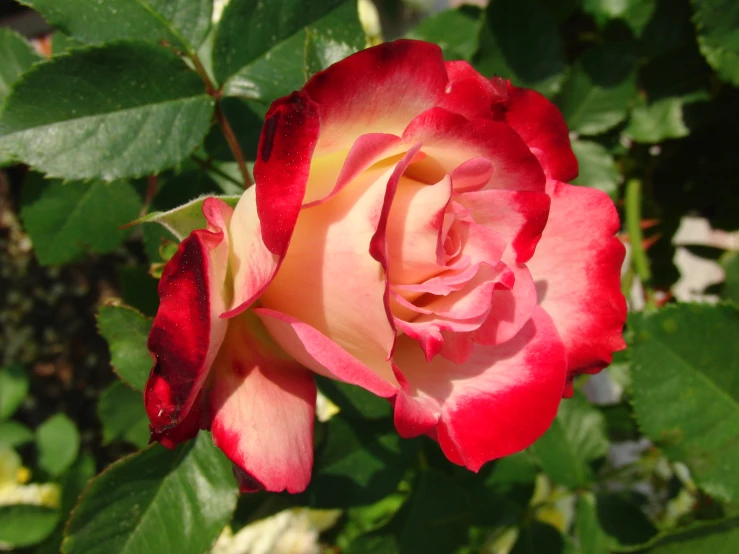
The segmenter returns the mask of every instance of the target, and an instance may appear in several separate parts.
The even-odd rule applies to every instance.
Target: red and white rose
[[[254,170],[256,185],[245,192],[235,209],[212,197],[202,207],[209,226],[187,237],[165,269],[159,289],[161,302],[148,343],[156,362],[145,393],[153,437],[168,446],[187,439],[202,428],[211,429],[214,441],[240,469],[242,490],[301,491],[307,486],[312,468],[315,389],[312,372],[360,386],[394,403],[396,428],[404,438],[425,434],[437,440],[448,459],[476,471],[487,461],[519,451],[533,443],[551,424],[562,396],[570,395],[573,376],[600,371],[624,345],[621,334],[627,309],[618,282],[625,249],[615,236],[620,224],[612,201],[600,191],[565,184],[578,173],[563,117],[549,101],[535,92],[481,76],[465,62],[444,62],[438,46],[416,41],[397,41],[362,51],[315,75],[301,90],[274,102],[266,117]]]

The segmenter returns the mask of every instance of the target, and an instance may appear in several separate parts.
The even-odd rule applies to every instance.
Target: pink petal
[[[230,321],[227,335],[213,367],[214,377],[209,396],[212,418],[211,428],[214,442],[241,470],[238,474],[242,490],[249,491],[264,489],[268,491],[298,493],[306,488],[310,479],[313,459],[313,432],[316,389],[311,373],[281,352],[272,342],[259,321],[253,314],[247,312]]]
[[[263,243],[270,252],[278,256],[285,255],[302,204],[309,175],[312,155],[319,137],[319,121],[318,108],[306,93],[300,91],[275,101],[267,112],[259,144],[254,170],[257,209],[260,222]]]
[[[400,137],[395,135],[380,133],[372,133],[359,136],[355,141],[347,154],[341,151],[323,156],[315,156],[311,164],[311,169],[304,201],[303,207],[310,207],[322,202],[326,202],[332,198],[355,178],[371,166],[388,157],[402,153],[407,149],[401,145]]]
[[[490,228],[501,234],[510,244],[518,263],[524,263],[531,258],[540,239],[548,218],[550,199],[545,193],[526,191],[490,190],[470,192],[456,196],[455,200],[471,210],[475,221],[479,224]]]
[[[568,365],[570,373],[592,372],[603,368],[611,362],[613,352],[625,348],[622,332],[626,317],[626,303],[620,289],[620,270],[625,254],[625,247],[614,235],[620,227],[618,215],[612,202],[606,194],[598,190],[551,181],[549,190],[552,202],[549,220],[535,254],[528,264],[537,286],[540,304],[552,317],[567,349]]]
[[[565,384],[566,372],[565,350],[551,319],[543,310],[537,309],[529,321],[515,338],[501,345],[489,347],[477,346],[465,364],[458,365],[440,356],[426,364],[421,353],[408,339],[398,341],[395,358],[410,387],[408,394],[420,401],[425,413],[420,417],[418,413],[419,403],[411,410],[396,402],[396,420],[400,420],[404,428],[412,428],[414,421],[426,421],[439,416],[436,434],[443,450],[450,459],[476,471],[487,461],[514,453],[529,446],[546,431],[555,416]]]
[[[536,91],[509,85],[509,99],[504,105],[504,119],[520,136],[540,161],[548,178],[565,182],[574,179],[578,173],[578,165],[577,160],[571,148],[568,129],[563,117],[556,106]]]
[[[447,93],[440,107],[459,114],[469,119],[492,117],[491,105],[507,100],[507,90],[500,82],[488,79],[481,75],[465,61],[451,61],[446,63],[446,67],[449,78],[449,83],[447,87]]]
[[[474,158],[485,158],[493,164],[493,175],[486,188],[516,190],[528,190],[543,192],[545,188],[544,174],[536,158],[514,130],[507,124],[486,119],[468,120],[462,116],[441,108],[433,108],[417,116],[404,131],[402,137],[406,144],[423,143],[423,151],[431,159],[426,163],[436,162],[442,174],[450,173],[464,162]]]
[[[375,359],[368,358],[364,361],[360,361],[327,337],[311,326],[293,317],[273,310],[259,308],[254,311],[264,324],[272,337],[282,348],[301,364],[319,374],[359,386],[381,397],[389,397],[396,393],[397,382],[389,362],[383,358]]]
[[[229,232],[232,245],[230,259],[233,278],[233,297],[229,311],[223,314],[222,317],[233,317],[248,308],[261,294],[266,286],[271,282],[279,267],[281,261],[281,257],[271,252],[266,246],[262,238],[262,232],[259,218],[257,214],[257,207],[255,195],[256,187],[251,187],[244,192],[234,211],[229,228]]]
[[[200,425],[199,416],[193,416],[179,429],[175,429],[185,421],[194,405],[225,335],[227,323],[218,317],[224,310],[226,300],[225,281],[228,265],[229,247],[227,229],[232,212],[231,208],[221,200],[209,198],[203,203],[203,212],[208,223],[208,229],[194,231],[180,245],[176,253],[165,266],[159,285],[160,305],[149,335],[148,347],[155,362],[145,389],[145,405],[151,424],[152,435],[155,440],[169,440],[170,444],[191,437]]]
[[[303,89],[318,106],[321,130],[317,153],[322,154],[342,149],[351,144],[361,135],[372,133],[388,133],[399,135],[405,127],[416,115],[436,105],[443,97],[448,78],[439,46],[419,41],[399,40],[394,42],[382,44],[359,52],[333,65],[312,77]]]

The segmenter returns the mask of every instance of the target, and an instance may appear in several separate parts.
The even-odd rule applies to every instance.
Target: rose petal
[[[539,93],[531,89],[519,88],[509,84],[508,91],[509,97],[504,106],[504,119],[520,136],[538,158],[548,178],[565,182],[574,179],[578,173],[578,162],[571,148],[568,128],[558,108]]]
[[[360,361],[327,337],[311,326],[293,317],[276,311],[258,307],[254,312],[262,321],[269,331],[271,336],[283,349],[304,366],[321,375],[359,386],[381,397],[389,397],[394,394],[398,385],[389,362],[383,358],[367,359]]]
[[[256,201],[263,243],[270,252],[278,256],[283,256],[287,250],[303,200],[310,170],[311,160],[319,135],[319,123],[318,108],[304,91],[300,91],[275,101],[266,114],[254,168],[254,176],[256,184]]]
[[[220,200],[208,197],[202,206],[208,225],[207,229],[194,231],[180,245],[178,250],[165,267],[159,285],[160,304],[148,338],[148,347],[155,362],[145,389],[145,403],[154,439],[159,440],[172,430],[170,440],[175,442],[192,435],[192,427],[199,425],[194,415],[184,427],[190,430],[173,431],[184,421],[194,404],[225,335],[227,323],[218,317],[225,308],[226,297],[225,282],[228,266],[229,247],[227,229],[232,212],[231,208]]]
[[[550,425],[556,413],[565,384],[566,364],[564,346],[550,317],[542,309],[537,309],[529,321],[515,338],[499,346],[487,347],[478,346],[464,365],[458,365],[442,357],[437,357],[428,364],[422,359],[423,355],[409,339],[398,341],[395,360],[408,382],[410,397],[423,399],[424,417],[417,414],[418,404],[411,410],[404,411],[404,405],[396,402],[396,420],[400,420],[405,430],[412,427],[412,421],[426,421],[439,416],[436,432],[441,447],[450,460],[459,462],[476,472],[487,461],[517,452],[531,445]]]
[[[622,332],[626,317],[626,303],[620,289],[620,270],[625,254],[625,247],[614,235],[620,227],[618,215],[612,201],[603,191],[551,181],[549,190],[552,201],[549,220],[534,256],[528,263],[539,293],[539,303],[552,317],[567,348],[569,372],[574,373],[598,371],[611,362],[613,352],[625,348]]]
[[[468,63],[464,61],[450,61],[445,63],[449,79],[449,83],[446,89],[446,95],[440,106],[448,110],[459,114],[469,119],[492,117],[491,105],[507,100],[507,90],[501,83],[486,78],[479,73]]]
[[[305,489],[310,479],[313,459],[313,432],[316,390],[312,374],[283,353],[274,345],[259,321],[253,314],[247,312],[230,321],[227,335],[213,366],[214,377],[209,396],[212,418],[211,428],[214,442],[247,476],[241,475],[241,487],[247,491],[262,488],[268,491],[298,493]]]
[[[312,77],[303,89],[318,105],[321,124],[321,132],[317,152],[321,155],[341,149],[352,143],[361,135],[372,133],[387,133],[399,135],[410,121],[418,114],[438,104],[443,95],[448,80],[440,47],[422,41],[398,40],[361,51],[346,58]]]
[[[279,268],[281,257],[271,252],[266,246],[262,238],[260,220],[257,214],[257,207],[255,195],[256,187],[251,187],[244,192],[234,211],[229,228],[231,244],[232,244],[230,257],[233,277],[233,298],[230,309],[221,317],[234,317],[246,309],[256,300],[273,278]]]
[[[404,131],[402,137],[406,144],[423,143],[423,152],[430,157],[426,164],[429,168],[433,162],[438,165],[438,181],[443,175],[451,172],[463,163],[473,158],[485,158],[493,164],[493,175],[486,187],[513,190],[528,190],[543,192],[545,188],[545,180],[543,171],[536,158],[514,130],[507,124],[486,119],[468,120],[462,116],[441,108],[433,108],[417,116]]]

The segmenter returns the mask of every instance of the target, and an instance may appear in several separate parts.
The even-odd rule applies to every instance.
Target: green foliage
[[[103,181],[76,181],[64,183],[56,179],[46,180],[36,173],[26,180],[23,192],[21,214],[26,228],[34,244],[35,252],[39,262],[45,265],[56,265],[71,262],[88,253],[107,253],[119,247],[130,233],[120,227],[134,219],[141,210],[141,200],[137,192],[128,182],[122,181],[107,183]]]
[[[28,395],[29,385],[29,378],[24,368],[19,365],[15,364],[8,367],[0,369],[0,420],[4,420],[11,416],[19,407]]]
[[[739,85],[739,30],[736,24],[739,19],[739,5],[731,0],[692,0],[695,11],[694,19],[701,51],[711,66],[715,68],[720,76],[735,85]]]
[[[98,316],[98,328],[101,334],[107,340],[111,353],[111,363],[118,376],[127,384],[136,390],[142,391],[152,366],[152,358],[146,347],[146,337],[151,326],[151,321],[127,306],[101,306]]]
[[[22,504],[0,506],[0,541],[16,547],[23,547],[30,546],[40,543],[52,533],[59,519],[59,514],[58,510],[36,505]]]
[[[103,428],[103,444],[107,444],[116,439],[122,439],[141,449],[149,443],[149,434],[148,419],[145,411],[141,392],[133,390],[120,381],[115,381],[103,391],[98,402],[98,415]]]
[[[53,177],[68,179],[103,179],[107,181],[129,177],[136,177],[163,170],[181,161],[201,143],[209,127],[214,102],[205,92],[197,74],[189,70],[176,55],[158,46],[140,42],[118,42],[110,44],[73,50],[68,54],[34,66],[17,84],[7,99],[0,117],[0,143],[18,159]],[[157,81],[150,80],[152,75],[157,75]]]
[[[684,304],[650,315],[634,314],[630,321],[633,328],[632,355],[633,401],[637,418],[646,436],[659,444],[671,459],[686,462],[698,484],[714,496],[727,500],[739,500],[739,476],[728,461],[739,457],[739,382],[734,378],[739,370],[739,352],[735,339],[739,330],[739,310],[732,306],[705,306]]]
[[[36,430],[36,443],[38,450],[38,466],[52,476],[58,476],[65,472],[72,464],[76,458],[80,448],[80,436],[74,422],[61,412],[44,421]]]
[[[122,554],[146,551],[201,554],[210,548],[230,518],[236,505],[236,489],[229,462],[212,443],[210,436],[202,432],[196,439],[171,451],[159,445],[155,445],[115,463],[95,479],[85,491],[65,531],[63,550],[64,554],[117,552]]]
[[[32,64],[40,59],[29,43],[19,35],[7,28],[2,27],[0,31],[0,104],[5,100],[12,86],[24,72],[28,70]]]

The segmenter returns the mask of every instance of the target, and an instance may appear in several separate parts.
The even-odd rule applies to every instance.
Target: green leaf
[[[326,438],[316,454],[314,471],[310,487],[307,492],[313,507],[343,507],[373,503],[395,491],[409,463],[416,454],[419,442],[400,438],[390,420],[375,421],[360,419],[349,419],[340,414],[330,419],[325,426]]]
[[[262,59],[274,48],[287,41],[296,35],[300,35],[304,28],[313,24],[342,4],[346,0],[286,0],[279,2],[269,2],[257,0],[230,0],[224,11],[215,36],[213,68],[217,80],[222,83],[232,76],[243,71],[258,60]]]
[[[29,428],[22,424],[12,420],[8,421],[0,422],[0,448],[4,445],[14,447],[29,443],[33,440],[34,434]]]
[[[111,363],[115,371],[124,382],[136,390],[143,391],[153,364],[151,356],[146,346],[147,337],[151,326],[151,321],[136,311],[128,307],[108,305],[100,308],[97,322],[99,331],[108,344],[111,354]]]
[[[47,21],[66,34],[87,42],[100,43],[124,39],[143,40],[152,42],[167,41],[177,46],[194,52],[205,38],[211,26],[212,0],[106,0],[102,2],[95,0],[69,0],[61,2],[57,0],[21,0],[26,4],[38,11]]]
[[[556,417],[550,428],[532,447],[543,469],[554,482],[572,488],[576,488],[586,485],[592,476],[588,463],[606,454],[609,445],[605,432],[604,416],[579,393],[571,398],[563,400]]]
[[[386,399],[377,396],[360,387],[315,375],[319,390],[341,409],[343,416],[358,418],[378,419],[392,416],[393,411],[390,402]]]
[[[640,548],[627,550],[640,554],[701,554],[705,553],[728,554],[735,552],[739,547],[739,518],[728,518],[723,520],[695,523],[689,526],[675,530],[665,532]]]
[[[488,76],[497,75],[511,79],[513,83],[535,89],[547,96],[551,96],[559,90],[566,66],[566,61],[563,42],[555,22],[547,9],[531,0],[495,0],[488,5],[484,22],[480,34],[480,50],[473,59],[473,65],[483,74]]]
[[[48,419],[36,429],[36,443],[38,451],[38,466],[51,475],[56,476],[60,475],[70,467],[76,458],[80,448],[80,435],[73,421],[63,414],[59,413]]]
[[[473,507],[466,492],[458,486],[454,479],[436,470],[428,469],[420,472],[416,480],[411,497],[388,525],[375,532],[360,537],[353,542],[347,550],[347,554],[399,554],[403,553],[448,554],[466,543],[468,528],[473,516]]]
[[[98,181],[83,182],[77,181],[63,183],[58,180],[46,180],[34,173],[23,185],[21,214],[25,227],[33,242],[35,255],[42,265],[56,265],[70,262],[89,252],[106,253],[114,250],[121,245],[131,231],[119,229],[138,215],[142,205],[139,195],[131,185],[124,181],[109,183]]]
[[[644,543],[651,539],[657,534],[657,530],[639,506],[629,497],[621,493],[599,493],[596,497],[596,505],[598,520],[603,531],[616,544],[626,546],[632,546]]]
[[[16,547],[26,547],[40,543],[53,532],[59,519],[59,511],[55,509],[34,505],[15,504],[15,505],[0,506],[0,542],[7,543]]]
[[[29,389],[29,379],[25,369],[20,365],[14,364],[7,367],[0,369],[0,420],[4,420],[13,415],[27,397]]]
[[[621,179],[616,163],[606,148],[596,142],[584,140],[574,140],[571,145],[579,163],[579,177],[572,183],[605,191],[613,200],[618,197],[618,186]]]
[[[739,370],[739,349],[735,338],[739,335],[739,310],[728,305],[679,304],[649,315],[633,314],[629,321],[632,331],[632,385],[633,403],[637,419],[646,436],[660,445],[670,459],[684,462],[688,465],[697,484],[712,495],[725,500],[739,500],[739,475],[728,461],[739,458],[739,381],[735,378]]]
[[[595,499],[591,492],[584,492],[579,495],[577,502],[575,518],[575,535],[577,539],[578,551],[584,554],[608,554],[608,538],[602,530],[598,521]]]
[[[538,521],[534,521],[522,528],[511,554],[564,554],[565,550],[564,540],[558,530],[550,525]]]
[[[202,207],[206,197],[200,197],[167,212],[153,212],[133,222],[134,224],[147,223],[159,223],[174,235],[180,241],[184,240],[192,231],[205,228],[207,224],[202,211]],[[235,207],[241,196],[214,196],[227,203],[230,207]]]
[[[609,44],[588,50],[574,66],[563,86],[559,102],[563,114],[571,130],[584,135],[597,135],[612,128],[625,119],[629,108],[636,95],[635,59],[620,44]]]
[[[66,528],[63,549],[64,554],[109,554],[138,554],[144,552],[169,552],[181,554],[200,554],[208,552],[231,517],[236,504],[237,490],[231,470],[231,464],[213,444],[210,435],[202,431],[197,438],[170,451],[157,444],[115,463],[92,481],[83,494]]]
[[[626,22],[634,31],[637,36],[640,35],[650,19],[656,8],[657,0],[583,0],[582,9],[593,16],[599,26],[606,27],[613,19],[620,19]]]
[[[11,87],[25,71],[29,69],[34,63],[42,58],[35,52],[30,44],[22,37],[13,31],[4,27],[0,27],[0,106],[9,93]]]
[[[700,49],[708,62],[717,72],[721,78],[739,87],[739,27],[737,23],[739,19],[739,4],[733,0],[692,0],[694,11],[694,21],[697,33]]]
[[[102,424],[103,440],[104,445],[116,439],[122,439],[140,448],[144,448],[149,443],[149,422],[144,406],[144,400],[141,392],[132,389],[120,381],[114,381],[101,393],[98,403],[98,416]]]
[[[457,9],[451,9],[440,12],[425,19],[414,29],[407,34],[407,38],[422,40],[439,44],[446,60],[460,59],[469,61],[478,49],[479,35],[483,22],[482,11],[467,5]]]
[[[302,87],[311,75],[365,47],[365,36],[358,18],[356,2],[339,0],[268,2],[255,2],[251,0],[232,0],[227,7],[216,36],[214,67],[218,78],[225,79],[224,94],[254,99],[267,104]],[[265,42],[258,44],[244,39],[244,24],[251,30],[252,36],[263,36],[266,31],[271,34],[264,38]],[[239,21],[238,43],[234,43],[232,26]],[[242,60],[239,65],[234,65],[231,57]],[[291,12],[298,5],[302,6],[300,12]],[[266,18],[276,18],[268,23]]]
[[[119,284],[121,297],[124,303],[139,311],[145,315],[151,317],[155,317],[159,304],[159,299],[157,290],[158,286],[158,280],[152,277],[149,273],[147,267],[140,265],[130,266],[118,265],[116,268],[116,276]]]
[[[662,98],[649,103],[642,98],[639,99],[633,111],[628,125],[624,131],[625,135],[632,140],[643,143],[657,143],[669,139],[685,137],[691,132],[686,124],[684,116],[684,108],[686,104],[708,99],[706,93],[698,92],[687,96]]]
[[[86,179],[101,178],[107,181],[159,172],[177,163],[190,154],[203,140],[209,128],[214,102],[205,92],[201,79],[174,54],[159,46],[138,42],[123,42],[77,50],[34,66],[13,89],[0,116],[0,144],[17,158],[53,177],[69,179]]]
[[[732,301],[735,305],[739,306],[739,251],[728,251],[720,258],[719,262],[725,274],[725,280],[722,287],[721,294],[722,298]]]

